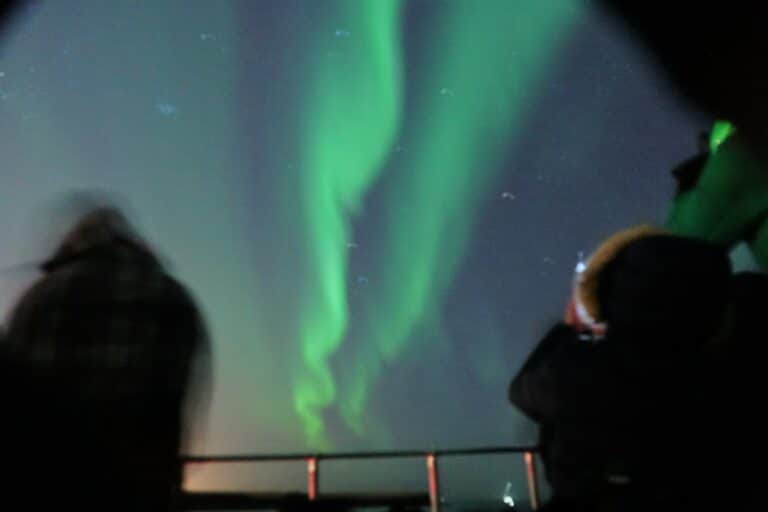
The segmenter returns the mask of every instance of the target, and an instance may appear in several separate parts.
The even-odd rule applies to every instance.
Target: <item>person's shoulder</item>
[[[176,277],[164,272],[162,276],[161,286],[157,298],[164,303],[167,309],[173,312],[174,316],[180,321],[194,325],[197,330],[206,331],[204,317],[201,307],[195,295],[189,286]]]
[[[161,285],[164,293],[170,300],[174,300],[178,302],[192,306],[196,306],[197,300],[196,302],[195,296],[188,284],[186,284],[176,277],[164,271],[161,277]]]
[[[540,340],[539,347],[543,348],[555,346],[566,347],[572,350],[583,351],[592,351],[599,347],[606,347],[611,337],[607,336],[600,336],[588,330],[579,330],[565,323],[558,323],[550,328],[546,335]]]
[[[573,341],[579,339],[580,332],[571,326],[563,322],[559,322],[550,327],[546,334],[542,338],[541,342],[543,343],[550,340]]]
[[[580,340],[580,333],[572,327],[564,323],[557,323],[543,336],[528,358],[521,371],[524,372],[542,365],[546,365],[557,364],[557,361],[564,359],[570,359],[575,353],[583,351],[591,345]]]

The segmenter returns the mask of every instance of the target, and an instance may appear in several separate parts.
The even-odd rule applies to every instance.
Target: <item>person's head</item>
[[[119,239],[131,240],[136,237],[135,232],[122,212],[115,207],[103,205],[105,206],[95,206],[87,210],[76,220],[74,224],[66,233],[60,243],[60,247],[66,247],[71,251],[76,252],[85,248],[85,246],[107,244]]]
[[[705,342],[719,333],[727,306],[731,272],[730,262],[727,252],[721,247],[699,240],[664,234],[657,234],[638,239],[624,247],[604,266],[599,279],[597,291],[601,317],[607,323],[609,335],[612,331],[629,335],[639,334],[643,336],[668,341],[672,338],[687,346]]]
[[[46,265],[51,261],[59,260],[96,246],[104,247],[114,243],[129,244],[148,253],[150,251],[124,212],[126,208],[119,199],[112,194],[90,191],[78,191],[69,194],[60,200],[50,208],[49,245],[55,247]]]

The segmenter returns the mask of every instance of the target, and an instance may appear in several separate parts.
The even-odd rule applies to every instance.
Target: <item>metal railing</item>
[[[484,455],[510,453],[522,454],[526,470],[526,477],[531,508],[537,511],[540,503],[539,489],[535,455],[538,451],[536,447],[528,446],[505,446],[503,447],[491,447],[456,449],[426,451],[422,450],[388,451],[333,453],[266,454],[187,456],[182,459],[183,464],[195,464],[214,463],[219,464],[234,463],[294,461],[304,461],[307,469],[307,497],[309,501],[317,501],[320,496],[319,478],[320,474],[320,461],[327,460],[378,459],[409,458],[423,458],[426,464],[430,507],[431,512],[441,511],[439,468],[439,459],[447,457]]]

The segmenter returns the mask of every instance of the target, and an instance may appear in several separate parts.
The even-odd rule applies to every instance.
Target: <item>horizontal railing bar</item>
[[[299,461],[314,458],[318,460],[337,460],[387,458],[409,458],[424,457],[428,455],[434,455],[439,457],[454,456],[464,456],[488,454],[519,453],[537,452],[539,447],[531,446],[503,446],[501,447],[489,447],[454,449],[436,450],[419,450],[387,451],[332,453],[260,454],[189,456],[182,457],[182,462],[187,464],[204,463],[237,463],[260,462],[293,461]]]

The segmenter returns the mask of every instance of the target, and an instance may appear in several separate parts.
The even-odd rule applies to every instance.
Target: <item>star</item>
[[[165,101],[156,102],[155,106],[159,113],[165,116],[169,117],[177,115],[179,111],[178,107],[172,104]]]

